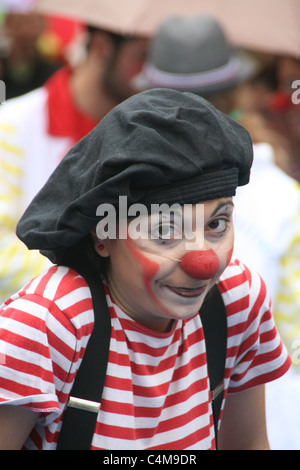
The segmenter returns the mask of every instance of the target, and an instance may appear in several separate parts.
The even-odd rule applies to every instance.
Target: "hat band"
[[[239,63],[236,57],[231,57],[225,65],[206,72],[181,74],[166,72],[160,70],[151,64],[146,64],[144,69],[145,77],[151,82],[156,85],[162,85],[160,86],[179,88],[189,87],[194,88],[211,86],[237,79],[239,75]]]
[[[149,192],[146,196],[142,194],[139,201],[147,206],[163,203],[171,204],[176,203],[181,205],[186,204],[194,204],[208,200],[234,196],[238,185],[239,173],[238,168],[233,168],[221,169],[210,173],[206,172],[200,175],[180,181],[176,181],[171,184],[156,188],[155,190]]]

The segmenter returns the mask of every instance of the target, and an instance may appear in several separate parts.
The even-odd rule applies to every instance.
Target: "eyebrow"
[[[220,202],[214,210],[213,213],[209,216],[212,217],[217,214],[217,212],[225,206],[229,206],[234,207],[234,203],[230,200],[222,202]]]

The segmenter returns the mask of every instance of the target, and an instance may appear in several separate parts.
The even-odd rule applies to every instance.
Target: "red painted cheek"
[[[220,267],[220,262],[218,257],[214,251],[211,249],[206,251],[192,251],[185,254],[181,259],[181,266],[184,272],[185,272],[190,276],[197,279],[203,280],[207,280],[212,278],[218,274]]]
[[[159,309],[166,312],[167,314],[171,314],[170,313],[154,294],[152,288],[152,281],[156,275],[160,268],[159,264],[155,262],[150,260],[139,251],[134,245],[129,242],[127,242],[128,249],[132,256],[141,267],[143,274],[143,281],[147,292]]]
[[[139,251],[134,245],[129,242],[127,245],[130,252],[133,257],[141,267],[142,268],[144,284],[148,292],[153,296],[151,288],[151,282],[154,277],[157,273],[159,269],[159,264],[155,262],[150,260]]]

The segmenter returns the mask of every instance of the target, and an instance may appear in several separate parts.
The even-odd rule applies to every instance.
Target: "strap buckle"
[[[215,388],[215,389],[210,391],[210,398],[213,402],[224,390],[224,380],[222,380]]]
[[[88,400],[70,396],[68,402],[68,407],[79,409],[84,411],[88,411],[96,413],[98,413],[100,409],[101,404],[100,403]]]

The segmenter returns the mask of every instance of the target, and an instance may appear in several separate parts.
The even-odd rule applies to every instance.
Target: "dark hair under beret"
[[[216,109],[204,99],[196,95],[167,89],[153,89],[133,96],[116,107],[85,137],[70,150],[24,213],[17,227],[17,235],[30,248],[48,252],[49,259],[52,251],[75,245],[97,225],[96,209],[102,203],[109,203],[118,208],[119,196],[127,196],[128,205],[139,202],[148,206],[153,203],[190,204],[234,195],[237,186],[248,183],[252,159],[252,143],[248,132],[240,125]]]

